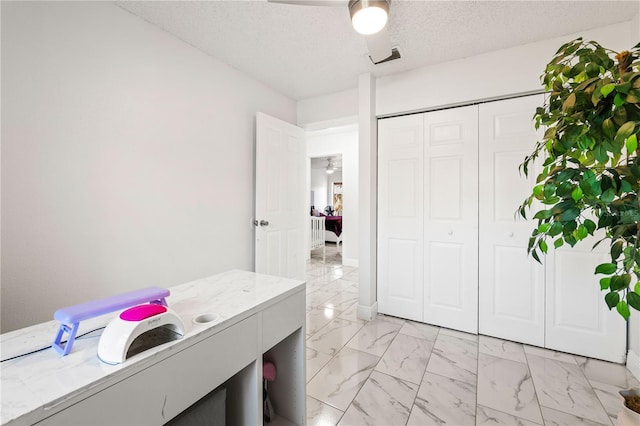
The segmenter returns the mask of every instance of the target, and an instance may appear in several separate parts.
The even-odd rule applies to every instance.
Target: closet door
[[[545,284],[544,267],[527,254],[528,240],[536,221],[530,220],[526,221],[519,215],[515,215],[517,208],[529,194],[535,183],[537,174],[534,169],[527,179],[519,173],[518,167],[527,155],[531,153],[536,143],[543,135],[534,129],[533,116],[537,107],[544,103],[543,95],[480,104],[479,117],[480,144],[479,153],[480,162],[479,187],[480,200],[479,209],[479,332],[483,334],[544,347],[544,304]]]
[[[379,312],[404,318],[421,321],[423,309],[423,165],[423,127],[422,114],[379,120],[378,125],[378,307]]]
[[[593,274],[597,264],[609,262],[608,245],[605,241],[595,249],[591,249],[596,239],[579,242],[574,248],[564,247],[549,253],[546,260],[547,267],[546,316],[546,347],[548,348],[621,363],[625,361],[626,353],[626,323],[616,310],[609,311],[604,301],[604,292],[600,292],[599,279],[604,276]]]
[[[477,334],[478,254],[478,149],[477,105],[428,113],[424,114],[424,276],[424,322]]]

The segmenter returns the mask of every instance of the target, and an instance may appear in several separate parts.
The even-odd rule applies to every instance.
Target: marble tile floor
[[[369,323],[356,318],[359,273],[356,268],[341,265],[341,248],[327,246],[327,261],[322,264],[322,253],[313,252],[307,268],[307,421],[310,425],[615,425],[620,404],[617,391],[640,384],[622,365],[561,353],[485,336],[476,336],[447,329],[382,315]]]

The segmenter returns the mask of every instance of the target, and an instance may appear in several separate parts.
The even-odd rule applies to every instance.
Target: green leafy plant
[[[585,42],[580,38],[562,45],[547,67],[541,78],[548,96],[543,107],[538,107],[534,116],[536,128],[543,126],[546,130],[543,138],[519,167],[525,175],[533,172],[534,160],[542,161],[541,168],[531,194],[519,208],[519,212],[525,219],[527,211],[537,210],[533,216],[538,222],[529,240],[528,252],[540,263],[540,252],[546,254],[550,245],[557,248],[567,244],[573,246],[582,240],[593,238],[597,240],[594,247],[606,240],[610,245],[611,261],[597,266],[594,273],[605,276],[600,280],[601,289],[607,292],[604,298],[609,309],[615,308],[626,320],[630,316],[630,308],[640,311],[640,200],[639,194],[640,172],[640,100],[639,43],[629,51],[615,52],[605,48],[593,41]]]

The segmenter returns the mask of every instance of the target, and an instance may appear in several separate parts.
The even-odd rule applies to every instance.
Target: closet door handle
[[[269,224],[269,222],[265,220],[260,220],[260,221],[259,225],[262,226],[268,226]]]
[[[508,233],[508,237],[512,238],[514,236],[514,232],[512,231]]]
[[[450,230],[446,233],[451,236],[452,234],[453,236],[453,230]]]

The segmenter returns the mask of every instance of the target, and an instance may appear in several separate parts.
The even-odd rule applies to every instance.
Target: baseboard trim
[[[626,364],[628,370],[640,381],[640,355],[631,350],[629,350],[627,355],[627,359]]]
[[[342,264],[345,266],[355,267],[357,268],[359,264],[358,259],[347,258],[343,258]]]
[[[357,308],[357,318],[366,321],[370,321],[376,318],[378,313],[378,304],[376,300],[373,305],[369,306],[361,305],[359,304]]]

